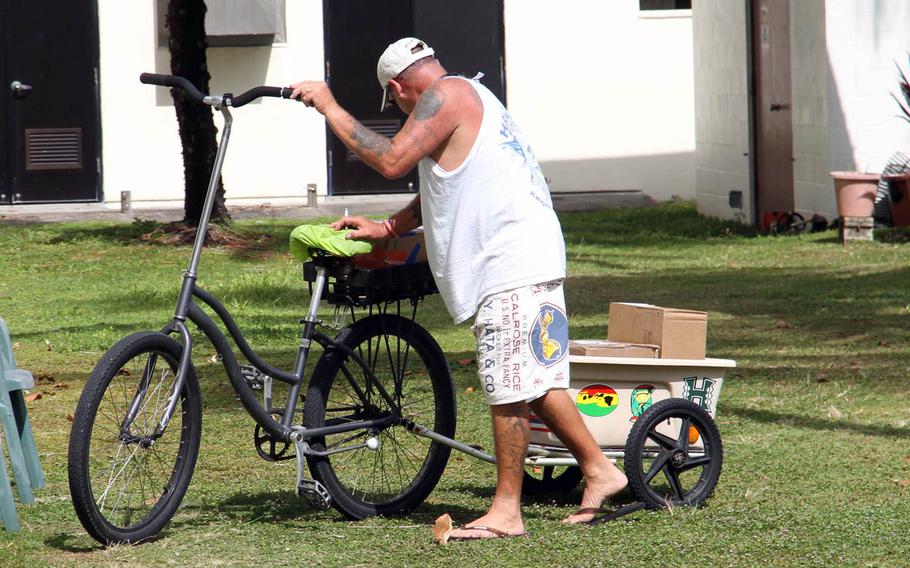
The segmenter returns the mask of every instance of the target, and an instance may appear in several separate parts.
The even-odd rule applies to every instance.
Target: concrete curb
[[[180,221],[183,217],[183,207],[135,207],[131,212],[125,213],[98,203],[77,203],[73,204],[53,204],[0,206],[0,224],[29,224],[86,221],[108,221],[129,223],[137,219],[165,222]],[[413,198],[413,194],[398,194],[389,196],[358,196],[323,199],[315,207],[293,204],[232,205],[229,201],[228,208],[233,219],[271,218],[294,219],[309,219],[321,217],[341,217],[346,210],[351,214],[378,216],[390,214],[405,207]],[[581,211],[611,208],[642,207],[655,204],[654,200],[638,191],[611,191],[607,192],[555,192],[551,195],[556,211]]]

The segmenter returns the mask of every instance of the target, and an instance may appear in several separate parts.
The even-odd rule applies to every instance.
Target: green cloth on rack
[[[322,249],[331,254],[343,257],[350,257],[357,254],[369,253],[372,249],[372,244],[366,241],[350,240],[345,237],[351,230],[335,230],[327,225],[302,225],[295,228],[290,235],[290,249],[293,256],[301,261],[309,261],[311,249]]]

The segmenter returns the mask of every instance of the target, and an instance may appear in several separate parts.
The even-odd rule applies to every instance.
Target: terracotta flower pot
[[[873,213],[874,203],[877,187],[881,174],[873,173],[843,172],[832,172],[831,175],[834,180],[838,213],[839,217],[871,217]]]
[[[893,226],[897,227],[904,226],[910,226],[910,173],[888,175],[885,177],[889,188],[891,213]]]

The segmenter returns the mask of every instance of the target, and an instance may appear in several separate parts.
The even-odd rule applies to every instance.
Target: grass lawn
[[[138,241],[157,226],[151,222],[0,226],[0,314],[10,325],[19,365],[34,372],[41,397],[28,405],[48,483],[34,506],[17,506],[22,531],[13,535],[0,530],[0,566],[249,566],[434,566],[580,566],[609,565],[638,566],[891,566],[910,564],[910,244],[869,242],[840,245],[834,232],[784,237],[757,237],[744,227],[698,217],[690,203],[676,201],[653,208],[562,214],[569,264],[567,295],[572,338],[604,337],[609,301],[634,301],[709,311],[708,356],[735,359],[739,366],[727,375],[717,414],[725,452],[724,470],[713,497],[700,509],[637,513],[607,525],[565,527],[558,521],[571,512],[581,492],[527,501],[524,511],[530,538],[436,546],[429,532],[433,519],[445,511],[461,524],[484,512],[494,485],[494,467],[455,451],[438,487],[421,507],[407,517],[349,522],[334,510],[316,511],[294,496],[295,462],[268,463],[257,457],[252,444],[253,424],[237,402],[209,346],[199,341],[195,361],[201,378],[204,409],[202,447],[196,472],[182,507],[159,540],[138,546],[102,548],[83,532],[68,498],[66,455],[71,416],[90,369],[113,342],[134,331],[161,328],[170,318],[190,247]],[[199,283],[226,301],[253,346],[280,367],[290,368],[308,296],[297,265],[288,254],[286,236],[296,224],[290,220],[237,222],[235,228],[256,238],[204,251]],[[456,377],[459,439],[490,448],[489,418],[471,366],[456,361],[473,358],[473,338],[467,326],[453,327],[438,297],[427,299],[417,318],[442,344]]]

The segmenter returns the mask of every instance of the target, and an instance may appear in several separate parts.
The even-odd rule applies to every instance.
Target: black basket
[[[316,265],[323,266],[327,269],[328,282],[324,297],[329,304],[338,305],[351,305],[361,307],[387,302],[409,299],[416,299],[439,292],[427,262],[423,262],[371,269],[357,268],[350,259],[317,259],[303,264],[303,279],[311,283],[316,281]]]

